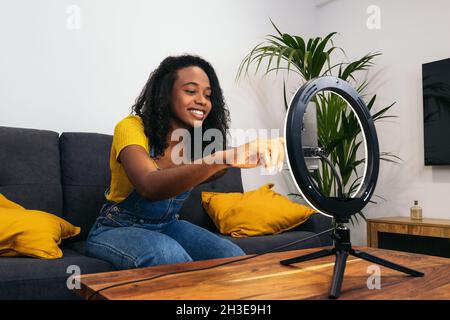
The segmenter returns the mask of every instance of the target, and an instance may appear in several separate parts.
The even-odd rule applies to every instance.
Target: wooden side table
[[[450,220],[442,219],[435,219],[425,218],[421,220],[413,220],[408,217],[387,217],[385,218],[368,219],[367,228],[367,244],[371,247],[397,250],[428,254],[450,257]]]

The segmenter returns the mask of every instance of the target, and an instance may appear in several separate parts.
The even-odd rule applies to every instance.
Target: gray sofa
[[[26,208],[46,211],[61,217],[81,228],[81,233],[76,237],[64,240],[61,245],[64,255],[62,259],[49,260],[26,257],[0,257],[0,299],[79,299],[81,298],[66,287],[67,279],[72,273],[67,268],[72,265],[78,266],[83,274],[112,271],[114,267],[107,262],[84,255],[84,241],[105,200],[103,194],[110,182],[109,157],[112,136],[98,133],[58,133],[54,131],[7,127],[0,127],[0,192],[9,199],[20,204]],[[201,206],[200,195],[202,191],[231,192],[243,192],[240,169],[229,169],[225,175],[214,181],[197,186],[184,204],[179,217],[218,233],[216,228]],[[308,237],[331,227],[331,220],[316,213],[307,222],[293,230],[277,235],[246,238],[229,238],[249,254],[258,253],[286,243]],[[332,245],[329,236],[324,235],[285,249],[286,250]]]

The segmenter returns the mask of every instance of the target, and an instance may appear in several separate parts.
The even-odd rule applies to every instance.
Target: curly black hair
[[[199,56],[189,55],[183,55],[179,56],[170,56],[164,59],[157,68],[151,73],[147,82],[132,108],[132,112],[141,117],[143,121],[145,133],[155,152],[154,157],[157,158],[164,155],[164,150],[169,146],[168,141],[168,135],[171,125],[171,94],[173,86],[178,76],[177,71],[180,69],[192,66],[200,67],[208,76],[211,88],[211,101],[212,107],[210,112],[202,125],[202,134],[207,130],[212,128],[220,130],[224,139],[223,146],[226,147],[226,135],[229,127],[230,117],[217,76],[213,67],[206,61]],[[205,142],[203,142],[203,150],[205,147]]]

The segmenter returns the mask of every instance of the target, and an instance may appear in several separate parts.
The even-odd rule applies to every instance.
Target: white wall
[[[111,134],[116,122],[126,115],[150,73],[164,57],[171,54],[190,53],[199,54],[211,62],[217,71],[232,116],[232,128],[282,128],[283,122],[282,81],[283,75],[261,79],[260,75],[236,84],[234,80],[238,66],[244,56],[269,33],[274,33],[268,17],[273,19],[282,31],[299,34],[305,37],[322,36],[332,31],[340,32],[335,43],[344,48],[351,60],[371,51],[384,52],[369,75],[377,75],[368,91],[377,93],[380,107],[397,101],[392,111],[399,118],[378,126],[381,150],[394,152],[404,160],[400,166],[383,162],[376,194],[385,198],[366,210],[367,217],[408,215],[411,202],[417,198],[424,210],[424,217],[448,218],[450,213],[445,200],[450,193],[450,168],[424,167],[423,162],[423,140],[421,78],[421,63],[450,57],[448,39],[450,3],[444,0],[424,1],[351,0],[319,1],[274,0],[170,1],[135,1],[0,0],[0,125],[54,130],[58,132],[71,131],[97,132]],[[259,169],[243,170],[244,188],[249,190],[269,181],[275,181],[277,191],[287,191],[281,176],[259,176]],[[381,10],[381,30],[369,30],[366,25],[368,5],[377,4]],[[66,26],[69,15],[65,11],[73,3],[81,8],[81,29],[69,30]],[[353,233],[353,243],[365,245],[366,223],[361,223]],[[291,77],[288,83],[295,88],[296,79]],[[324,3],[320,8],[314,5]]]
[[[53,130],[61,133],[65,131],[97,132],[111,134],[116,123],[130,112],[131,105],[140,92],[150,73],[166,56],[186,53],[199,54],[212,63],[218,75],[231,112],[232,128],[282,128],[283,123],[282,80],[275,84],[270,78],[262,80],[261,76],[236,84],[234,80],[239,65],[244,56],[269,33],[274,34],[269,17],[284,31],[308,34],[313,30],[315,9],[313,1],[280,0],[162,1],[135,0],[131,1],[91,0],[80,1],[72,0],[0,0],[0,125]],[[274,181],[278,191],[283,192],[284,183],[280,176],[260,176],[259,168],[243,172],[244,188],[248,190],[257,187],[268,181]],[[66,12],[71,5],[77,5],[80,9],[80,29],[69,29],[66,22],[72,22],[73,12]]]
[[[421,64],[450,57],[450,45],[448,39],[450,2],[443,0],[424,1],[418,0],[397,0],[393,1],[383,0],[370,1],[362,0],[337,0],[318,9],[319,34],[326,34],[332,31],[337,31],[341,34],[336,38],[336,44],[344,48],[350,59],[358,58],[371,51],[380,51],[384,54],[376,60],[376,65],[368,75],[376,75],[373,83],[369,88],[369,92],[376,93],[379,101],[378,107],[386,106],[395,101],[396,105],[392,109],[391,114],[399,116],[392,121],[377,125],[381,151],[391,151],[403,159],[402,164],[393,164],[382,162],[381,171],[375,194],[384,197],[386,201],[380,200],[378,204],[369,206],[365,211],[368,218],[388,216],[407,216],[414,199],[418,200],[423,209],[423,217],[449,219],[450,213],[447,202],[450,192],[450,167],[425,167],[423,149],[423,114],[421,68]],[[377,5],[380,9],[381,29],[369,30],[365,24],[370,15],[366,11],[369,5]],[[354,243],[366,245],[366,223],[361,223],[352,234]]]

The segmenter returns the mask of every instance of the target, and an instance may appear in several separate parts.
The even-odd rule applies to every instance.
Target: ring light
[[[281,265],[288,265],[332,255],[336,256],[329,298],[338,298],[340,294],[347,258],[350,255],[417,277],[423,276],[423,273],[391,262],[352,248],[350,240],[350,230],[343,224],[349,221],[351,216],[361,211],[369,201],[375,189],[379,171],[379,146],[375,128],[372,118],[366,105],[355,89],[350,86],[346,81],[332,76],[327,76],[308,81],[297,90],[290,103],[285,120],[285,148],[288,164],[294,183],[301,194],[311,207],[321,213],[334,218],[336,223],[332,236],[334,247],[330,249],[325,249],[302,256],[280,261]],[[302,128],[306,109],[313,96],[322,91],[330,91],[342,97],[351,107],[360,125],[366,156],[363,178],[358,190],[349,197],[344,197],[340,194],[336,197],[327,197],[321,193],[309,173],[306,163],[304,152],[314,154],[314,149],[321,150],[317,148],[303,147],[302,142]],[[333,165],[325,156],[321,155],[321,160]],[[336,172],[333,166],[331,171]]]
[[[369,201],[374,191],[379,171],[379,150],[378,141],[374,124],[367,107],[356,91],[345,81],[335,77],[328,76],[311,80],[297,90],[290,103],[285,122],[285,148],[291,175],[299,191],[311,207],[324,214],[346,222],[350,216],[361,211]],[[303,153],[301,127],[306,109],[313,96],[322,91],[330,91],[340,96],[348,102],[356,116],[360,125],[367,157],[366,158],[363,178],[358,190],[350,198],[334,197],[327,197],[323,195],[314,182],[309,174]]]

